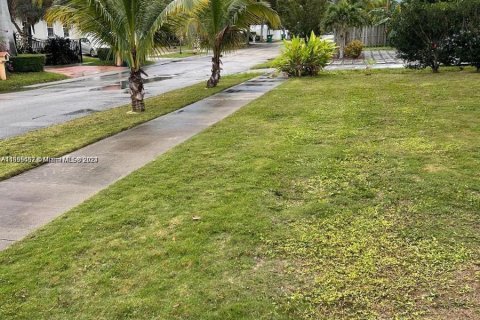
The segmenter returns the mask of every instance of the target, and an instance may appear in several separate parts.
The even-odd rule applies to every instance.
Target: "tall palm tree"
[[[54,4],[47,14],[47,21],[59,20],[66,24],[76,26],[81,32],[90,36],[97,42],[108,45],[117,56],[127,62],[130,68],[129,85],[133,113],[145,111],[144,97],[145,93],[142,76],[144,72],[142,68],[148,56],[160,49],[160,45],[156,38],[156,34],[166,17],[163,13],[165,6],[164,0],[55,0]]]
[[[329,6],[324,23],[327,28],[332,28],[340,38],[339,45],[340,45],[339,52],[339,58],[343,59],[344,55],[344,51],[346,44],[346,40],[348,28],[353,27],[360,26],[365,23],[365,12],[361,3],[360,2],[352,3],[347,0],[340,0],[340,1]]]
[[[174,0],[165,10],[166,14],[170,14],[175,13],[178,20],[176,23],[190,25],[186,29],[192,31],[196,37],[200,38],[202,47],[213,52],[211,76],[207,83],[207,87],[216,87],[220,79],[221,69],[221,58],[223,52],[235,49],[243,44],[246,32],[250,25],[261,23],[265,21],[274,27],[280,26],[280,18],[267,2],[255,0]]]

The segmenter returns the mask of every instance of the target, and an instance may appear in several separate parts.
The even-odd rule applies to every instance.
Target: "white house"
[[[37,39],[41,40],[45,40],[49,38],[56,37],[69,38],[74,39],[78,39],[82,37],[82,36],[74,27],[70,28],[61,24],[60,22],[56,22],[52,24],[50,24],[43,20],[34,25],[32,32],[32,36]],[[17,20],[17,25],[22,26],[21,21]]]

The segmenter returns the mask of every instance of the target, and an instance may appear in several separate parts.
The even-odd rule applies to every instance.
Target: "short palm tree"
[[[346,40],[348,28],[363,25],[365,22],[365,12],[361,3],[360,2],[352,3],[347,0],[340,0],[339,2],[329,6],[324,23],[327,28],[332,28],[340,38],[339,45],[340,45],[339,52],[339,57],[341,60],[344,56],[344,51],[346,44]]]
[[[221,69],[221,58],[223,52],[236,49],[245,42],[244,38],[247,30],[251,24],[257,24],[266,21],[270,23],[273,27],[280,25],[280,19],[278,15],[270,6],[267,2],[255,0],[174,0],[169,4],[165,10],[167,14],[171,14],[175,13],[178,19],[175,23],[185,26],[186,23],[188,27],[184,29],[193,33],[192,39],[196,37],[200,39],[202,47],[213,52],[211,76],[207,83],[207,87],[215,87],[218,83],[220,79]]]
[[[161,45],[156,39],[156,35],[166,17],[163,13],[165,6],[164,0],[55,0],[54,4],[47,14],[47,20],[59,20],[66,24],[75,26],[83,33],[93,37],[95,41],[108,45],[117,56],[127,62],[130,68],[129,85],[133,113],[145,111],[144,97],[145,93],[142,76],[142,68],[148,56],[160,49]]]
[[[369,14],[374,25],[385,25],[385,31],[387,35],[390,31],[392,19],[395,13],[399,12],[401,8],[399,0],[377,0],[372,2],[372,8],[370,9]]]

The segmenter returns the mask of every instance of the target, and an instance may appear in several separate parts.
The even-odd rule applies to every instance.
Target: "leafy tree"
[[[221,69],[221,57],[223,52],[235,49],[243,44],[246,31],[251,24],[257,24],[266,21],[275,26],[280,25],[280,20],[276,12],[271,8],[269,4],[263,1],[251,0],[175,0],[165,8],[166,13],[175,14],[178,20],[177,23],[188,25],[187,30],[195,36],[199,38],[203,47],[213,51],[211,76],[207,83],[207,87],[215,87],[218,83],[220,79]]]
[[[277,0],[274,7],[277,11],[282,21],[282,26],[293,34],[302,37],[308,37],[312,31],[317,34],[322,33],[322,21],[325,15],[326,10],[328,6],[328,0]]]
[[[480,32],[475,32],[468,30],[463,30],[457,34],[453,38],[452,45],[454,46],[455,56],[458,60],[458,63],[468,63],[476,68],[478,73],[480,70]]]
[[[145,111],[144,96],[144,88],[142,76],[142,69],[147,57],[160,49],[161,45],[156,37],[161,25],[166,19],[166,15],[163,11],[165,7],[164,1],[160,0],[55,0],[54,4],[47,14],[47,18],[51,21],[58,20],[77,27],[80,31],[91,36],[96,41],[110,46],[115,53],[122,59],[127,62],[130,68],[129,85],[133,113]]]
[[[455,60],[453,47],[451,44],[451,38],[454,34],[455,30],[460,31],[458,24],[458,12],[456,11],[455,4],[450,2],[444,2],[430,3],[417,0],[413,0],[403,5],[401,9],[394,17],[392,23],[392,31],[390,37],[391,42],[397,49],[401,58],[414,64],[418,64],[421,67],[431,67],[434,72],[438,72],[441,63],[451,64]]]
[[[340,38],[339,58],[342,59],[344,56],[344,51],[346,43],[347,32],[349,28],[362,25],[366,23],[366,15],[363,4],[360,2],[353,3],[346,0],[341,0],[337,3],[329,6],[324,23],[327,28],[333,29]]]
[[[34,1],[30,0],[8,0],[8,3],[11,15],[11,20],[17,31],[21,35],[25,42],[24,46],[31,48],[31,40],[33,29],[35,24],[42,20],[47,10],[52,6],[53,0]],[[23,24],[22,27],[17,24],[17,19],[21,20]]]
[[[460,23],[461,31],[457,33],[453,36],[455,44],[456,53],[460,62],[467,62],[476,67],[478,72],[480,72],[480,0],[464,0],[458,3],[459,13],[462,18],[457,20]]]

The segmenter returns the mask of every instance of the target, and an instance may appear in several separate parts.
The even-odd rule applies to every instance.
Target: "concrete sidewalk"
[[[0,139],[11,137],[30,131],[60,123],[92,113],[116,107],[130,102],[130,96],[126,87],[129,71],[123,69],[115,71],[72,79],[64,80],[60,82],[37,85],[31,90],[0,94]],[[145,67],[145,71],[148,75],[145,80],[146,97],[161,94],[173,90],[186,87],[207,80],[211,74],[211,57],[206,56],[178,59],[167,59]],[[252,66],[265,61],[278,55],[280,44],[262,44],[231,52],[223,58],[223,68],[222,75],[232,74],[249,71]]]
[[[153,160],[165,152],[233,113],[250,102],[281,84],[283,79],[272,79],[266,76],[261,76],[178,110],[98,142],[65,156],[65,160],[77,157],[98,157],[98,163],[51,163],[29,171],[0,183],[0,251],[79,204],[103,189]]]

